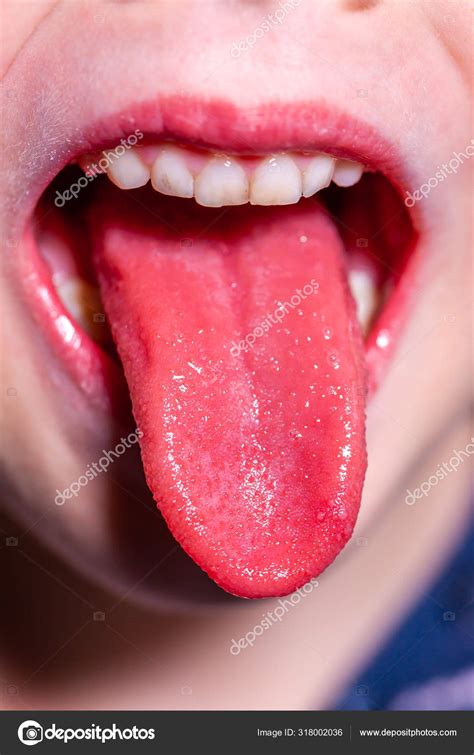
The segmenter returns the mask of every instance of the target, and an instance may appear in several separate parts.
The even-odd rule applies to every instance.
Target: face
[[[132,596],[157,610],[202,608],[222,603],[238,613],[243,598],[285,595],[321,573],[351,537],[357,513],[359,533],[401,510],[419,513],[424,499],[405,500],[451,451],[466,446],[470,249],[469,204],[471,160],[468,8],[461,2],[298,1],[286,3],[197,1],[20,3],[11,0],[3,5],[8,37],[2,48],[4,132],[3,232],[4,448],[5,519],[28,529],[63,560],[105,588],[123,594],[150,572]],[[442,484],[454,491],[449,521],[439,508],[439,525],[450,543],[463,520],[464,477],[451,475]],[[83,171],[105,157],[108,161],[85,179]],[[324,375],[307,378],[310,360]],[[342,403],[325,397],[337,388]],[[275,534],[291,547],[276,548]]]

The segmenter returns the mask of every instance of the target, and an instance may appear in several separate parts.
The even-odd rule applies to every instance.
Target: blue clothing
[[[474,563],[474,525],[443,574],[427,592],[397,632],[370,664],[352,683],[337,706],[339,710],[428,709],[474,709],[474,589],[473,585]]]

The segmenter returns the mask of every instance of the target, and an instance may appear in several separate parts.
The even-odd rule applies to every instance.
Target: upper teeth
[[[179,149],[171,147],[160,153],[154,162],[151,168],[151,177],[153,188],[162,193],[168,195],[189,198],[193,197],[194,189],[194,179],[192,174],[187,167],[186,162]],[[108,174],[110,179],[114,182],[114,171],[112,166]],[[150,172],[148,167],[149,177]]]
[[[122,156],[113,159],[107,170],[108,178],[121,189],[132,189],[145,185],[150,178],[154,189],[164,194],[180,197],[194,198],[198,204],[214,207],[250,203],[256,205],[280,205],[296,203],[302,196],[310,197],[333,181],[339,186],[348,187],[358,182],[364,170],[363,166],[359,163],[343,159],[337,159],[322,153],[311,155],[293,152],[287,152],[253,159],[199,152],[168,143],[155,146],[129,148]]]
[[[292,204],[298,202],[302,195],[302,175],[295,162],[289,155],[284,154],[276,156],[264,158],[252,176],[250,191],[250,203],[256,205],[279,205]]]
[[[210,160],[196,178],[194,185],[194,195],[197,202],[202,205],[207,206],[239,205],[248,202],[249,192],[248,181],[244,170],[235,159],[227,157],[217,157]]]
[[[308,198],[318,191],[328,186],[335,172],[335,168],[336,160],[328,155],[321,154],[312,158],[309,162],[303,174],[303,195]]]
[[[344,160],[338,160],[334,169],[333,180],[339,187],[348,187],[353,185],[358,182],[363,172],[363,166],[360,164],[352,161]]]
[[[130,149],[121,156],[115,159],[108,171],[109,178],[119,187],[123,189],[129,189],[141,187],[147,183],[150,178],[150,172],[139,156],[138,151]]]

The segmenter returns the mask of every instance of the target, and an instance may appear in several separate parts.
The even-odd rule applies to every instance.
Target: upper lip
[[[28,192],[24,216],[31,212],[44,190],[64,167],[86,153],[112,148],[137,128],[144,132],[146,140],[172,139],[215,151],[242,154],[262,154],[293,149],[327,153],[362,163],[370,169],[383,173],[401,194],[413,187],[412,172],[394,143],[382,135],[370,124],[324,102],[277,103],[270,102],[254,108],[239,108],[231,101],[205,101],[180,95],[133,103],[118,113],[83,124],[82,128],[55,134],[56,145],[53,152],[42,154],[48,139],[38,146],[39,157],[29,178],[32,190]],[[417,206],[411,212],[417,221]]]
[[[190,3],[180,15],[155,6],[145,20],[132,4],[92,4],[87,9],[80,4],[65,11],[59,4],[35,30],[4,76],[4,90],[14,96],[5,98],[4,116],[9,125],[5,145],[6,154],[17,153],[14,170],[7,173],[4,191],[10,198],[12,234],[19,233],[45,188],[66,164],[86,152],[114,146],[137,127],[154,139],[163,135],[221,150],[265,152],[293,147],[319,150],[354,159],[384,173],[401,193],[418,188],[420,169],[410,158],[424,128],[414,118],[402,134],[403,117],[385,118],[384,105],[390,106],[390,89],[379,89],[366,99],[357,97],[358,87],[367,86],[376,61],[382,77],[400,73],[396,55],[387,63],[383,34],[374,37],[368,24],[358,31],[364,37],[359,40],[342,12],[334,17],[334,34],[319,33],[335,12],[321,7],[313,14],[319,41],[316,53],[309,46],[312,30],[305,7],[287,15],[284,35],[269,34],[251,60],[236,61],[230,54],[232,45],[261,20],[259,11],[249,10],[248,18],[231,20],[225,4],[202,9]],[[417,204],[409,211],[416,227],[424,225],[425,208]],[[401,72],[408,110],[416,105],[408,85],[409,72]],[[183,44],[171,54],[170,40],[179,28],[183,33]],[[209,36],[209,16],[218,22],[219,34]],[[259,55],[270,45],[273,59]],[[370,41],[362,56],[359,45]]]

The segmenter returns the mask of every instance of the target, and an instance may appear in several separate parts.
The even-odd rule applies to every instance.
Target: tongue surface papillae
[[[192,558],[225,590],[245,598],[288,594],[316,576],[333,561],[351,535],[357,515],[366,465],[365,442],[365,389],[362,342],[346,280],[342,245],[333,224],[313,200],[289,207],[205,209],[192,202],[109,189],[95,205],[89,217],[97,270],[104,302],[130,390],[135,418],[142,432],[141,449],[147,482],[175,538]]]

